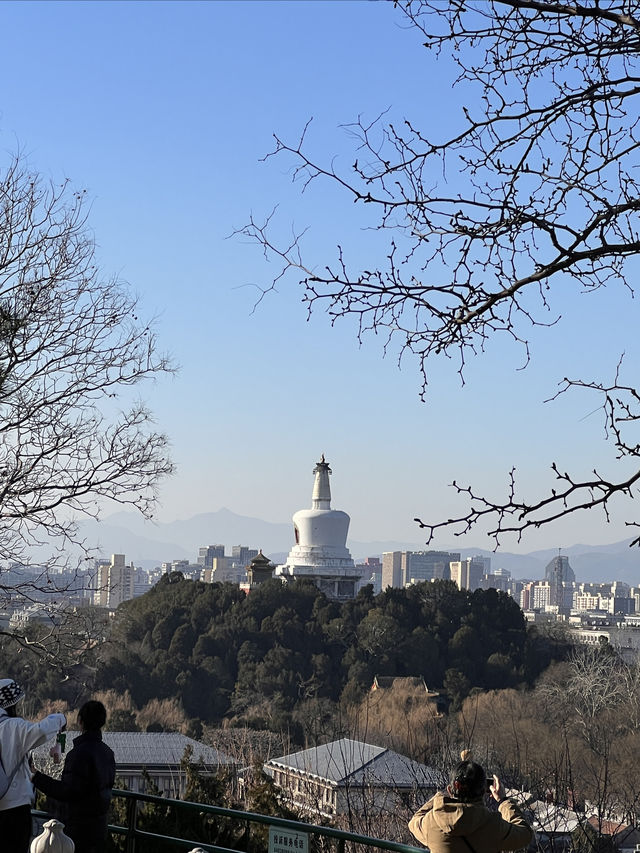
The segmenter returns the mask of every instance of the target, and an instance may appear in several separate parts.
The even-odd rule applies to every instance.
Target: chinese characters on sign
[[[308,834],[275,827],[269,827],[269,853],[308,853],[309,849],[308,844]]]

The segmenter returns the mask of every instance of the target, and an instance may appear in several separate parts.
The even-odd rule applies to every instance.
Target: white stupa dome
[[[296,543],[291,550],[285,564],[277,567],[276,574],[284,579],[288,577],[310,577],[331,598],[354,598],[356,583],[361,577],[346,546],[350,517],[346,512],[331,509],[331,497],[329,479],[331,470],[323,455],[313,470],[315,476],[311,509],[297,511],[293,517],[294,530]]]

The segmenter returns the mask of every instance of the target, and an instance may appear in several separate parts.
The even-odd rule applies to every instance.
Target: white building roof
[[[365,785],[392,785],[396,787],[414,787],[437,788],[443,781],[440,774],[435,770],[388,749],[354,740],[345,738],[326,744],[270,760],[265,766],[267,772],[277,768],[292,771],[340,786],[348,784]]]
[[[191,762],[209,767],[231,766],[238,763],[235,759],[207,745],[179,733],[163,732],[125,732],[103,731],[103,740],[114,752],[116,768],[132,766],[139,767],[179,767],[187,747],[191,747],[193,751]],[[70,731],[67,735],[67,752],[72,746],[72,740],[81,733]],[[35,749],[36,754],[48,755],[50,744],[46,744]]]

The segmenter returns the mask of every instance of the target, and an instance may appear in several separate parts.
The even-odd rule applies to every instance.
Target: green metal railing
[[[291,820],[197,803],[114,789],[114,799],[124,798],[126,802],[126,825],[111,824],[109,829],[113,836],[124,837],[126,853],[137,853],[143,840],[152,841],[156,852],[186,850],[198,847],[211,853],[251,853],[255,848],[252,838],[252,825],[282,828],[305,834],[323,844],[322,850],[327,849],[323,839],[328,840],[335,853],[344,853],[355,849],[354,845],[359,845],[358,852],[382,850],[397,853],[425,853],[411,846],[352,833],[325,826],[319,826]],[[203,842],[197,839],[171,836],[157,833],[140,827],[140,806],[145,803],[177,810],[196,811],[202,815],[210,815],[227,819],[243,831],[240,839],[233,848]]]

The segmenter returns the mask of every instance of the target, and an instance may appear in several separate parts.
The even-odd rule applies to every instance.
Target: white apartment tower
[[[293,517],[295,543],[284,564],[276,568],[275,575],[283,580],[305,577],[310,578],[330,599],[343,600],[355,597],[357,584],[362,575],[362,570],[356,567],[346,544],[350,518],[346,512],[331,509],[331,496],[329,480],[331,470],[323,455],[313,470],[315,477],[312,495],[312,508],[296,512]]]
[[[121,603],[134,597],[134,580],[135,570],[133,565],[126,566],[124,554],[112,554],[110,563],[101,563],[97,565],[96,584],[94,595],[94,604],[114,609]]]
[[[456,560],[450,562],[451,579],[455,582],[460,589],[466,589],[473,591],[480,588],[482,584],[482,580],[487,565],[486,558],[478,557],[469,557],[463,560]]]
[[[395,588],[401,588],[405,585],[402,570],[402,552],[397,551],[391,552],[384,552],[382,556],[382,590],[392,587]]]

